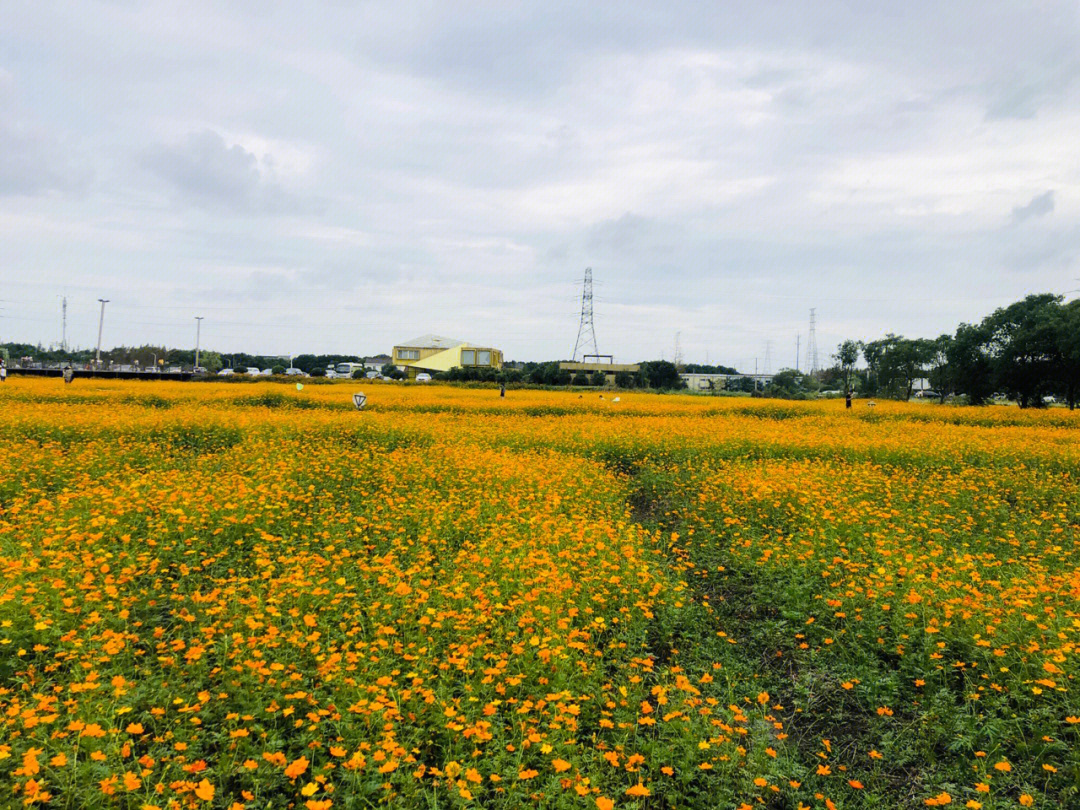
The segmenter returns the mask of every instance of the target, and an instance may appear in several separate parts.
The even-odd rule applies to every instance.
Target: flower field
[[[498,391],[368,384],[368,410],[352,409],[353,383],[310,385],[93,381],[11,378],[0,392],[0,806],[67,808],[326,808],[407,807],[708,808],[1077,807],[1080,798],[1080,417],[1061,409],[1044,412],[887,403],[845,411],[841,401],[801,403],[587,392]]]

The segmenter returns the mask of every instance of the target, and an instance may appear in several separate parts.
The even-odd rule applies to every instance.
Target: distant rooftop
[[[404,348],[435,348],[443,350],[462,345],[466,342],[464,341],[442,336],[429,334],[398,344],[398,346]]]

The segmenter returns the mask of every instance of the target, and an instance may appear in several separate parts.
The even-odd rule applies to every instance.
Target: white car
[[[416,375],[415,380],[417,382],[429,382],[433,379],[430,374],[426,372],[421,372]]]
[[[290,367],[285,370],[285,375],[290,376],[306,376],[306,374],[303,370],[294,367]]]
[[[218,372],[218,376],[231,376],[235,373],[233,369],[229,368],[223,368]]]
[[[246,374],[250,376],[260,376],[263,372],[256,367],[250,367],[246,370]]]
[[[272,368],[267,368],[258,373],[261,376],[270,376],[274,373]]]

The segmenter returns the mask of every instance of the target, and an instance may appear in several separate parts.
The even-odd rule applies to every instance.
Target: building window
[[[476,365],[491,366],[491,350],[476,350]]]
[[[419,349],[398,349],[398,360],[419,360]]]
[[[462,365],[476,365],[476,360],[475,358],[476,354],[475,350],[468,349],[466,350],[462,350],[461,355],[461,361]]]

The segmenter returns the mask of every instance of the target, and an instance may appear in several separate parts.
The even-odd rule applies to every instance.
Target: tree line
[[[1064,303],[1062,295],[1036,294],[997,310],[976,324],[961,323],[954,334],[945,334],[933,339],[911,339],[892,334],[871,342],[844,341],[836,352],[836,369],[847,390],[858,390],[867,395],[911,399],[917,379],[925,379],[941,401],[950,395],[962,396],[971,404],[982,404],[998,395],[1016,400],[1021,408],[1040,407],[1051,397],[1063,400],[1074,409],[1080,390],[1080,299]],[[855,370],[860,353],[865,361],[865,370]]]
[[[459,367],[435,374],[434,379],[438,381],[455,382],[490,382],[506,384],[526,384],[548,386],[600,387],[606,385],[606,374],[602,371],[587,372],[583,371],[572,372],[560,367],[560,361],[523,363],[521,368],[506,368],[499,370],[487,368]],[[638,372],[620,371],[615,374],[614,385],[619,388],[637,388],[657,390],[675,390],[686,387],[675,364],[668,361],[649,361],[640,363]]]

